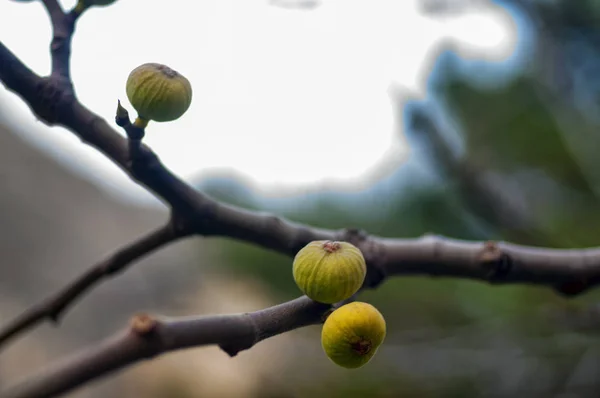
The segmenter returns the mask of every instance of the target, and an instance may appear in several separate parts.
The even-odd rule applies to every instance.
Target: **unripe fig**
[[[130,73],[126,85],[126,92],[129,100],[138,113],[136,124],[141,127],[145,127],[150,119],[159,122],[173,121],[183,115],[190,106],[192,98],[192,89],[189,80],[169,67],[156,63],[146,63],[136,68]]]
[[[326,320],[323,326],[321,339],[323,348],[327,356],[336,364],[342,367],[352,369],[362,367],[370,361],[386,337],[386,323],[381,313],[372,305],[361,302],[353,302],[342,306],[332,312]]]
[[[75,7],[75,11],[79,13],[81,13],[86,9],[92,6],[107,6],[117,1],[118,0],[78,0],[78,1]]]
[[[297,253],[293,262],[293,277],[298,286],[309,298],[322,303],[332,304],[347,299],[359,290],[363,283],[366,275],[366,266],[364,258],[360,250],[352,244],[346,242],[326,241],[313,241],[308,244]]]

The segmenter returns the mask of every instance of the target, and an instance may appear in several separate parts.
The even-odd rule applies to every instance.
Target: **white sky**
[[[514,24],[500,8],[488,8],[443,21],[432,20],[419,14],[417,0],[324,0],[321,6],[310,11],[289,10],[270,6],[267,0],[120,0],[110,7],[91,9],[80,19],[73,46],[72,73],[79,98],[85,105],[113,123],[117,98],[129,107],[125,93],[125,82],[130,71],[146,61],[163,63],[177,70],[190,80],[194,91],[192,105],[181,119],[168,123],[150,123],[145,141],[156,151],[167,166],[185,179],[230,168],[255,184],[265,194],[278,190],[301,189],[326,182],[362,188],[370,176],[393,170],[403,159],[408,150],[395,132],[388,88],[392,82],[417,95],[424,95],[424,81],[438,42],[451,37],[459,42],[464,56],[499,60],[508,57],[515,48]],[[114,192],[135,196],[142,192],[106,159],[62,129],[48,129],[34,119],[27,107],[1,87],[0,98],[19,119],[24,134],[65,162],[74,164],[88,176]],[[48,44],[51,32],[43,7],[38,3],[21,3],[5,0],[0,2],[0,39],[37,73],[49,72]],[[64,7],[72,7],[75,1],[62,1]]]

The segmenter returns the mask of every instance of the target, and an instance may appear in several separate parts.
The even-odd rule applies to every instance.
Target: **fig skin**
[[[156,63],[146,63],[134,69],[127,78],[126,90],[129,101],[138,113],[137,125],[144,127],[150,119],[159,122],[172,121],[182,116],[190,106],[192,98],[192,90],[191,85],[187,78],[167,66]]]
[[[300,290],[310,298],[315,301],[328,304],[336,303],[349,298],[361,288],[366,275],[366,265],[365,260],[360,250],[352,244],[346,242],[324,241],[313,241],[308,244],[297,253],[293,262],[293,277]]]
[[[78,0],[75,9],[78,12],[82,12],[86,9],[93,6],[106,6],[111,5],[111,4],[116,2],[118,0]]]
[[[330,360],[339,366],[349,369],[361,368],[371,360],[386,337],[386,322],[381,313],[373,305],[362,302],[353,302],[342,306],[332,312],[326,320],[323,326],[321,340],[323,349]]]

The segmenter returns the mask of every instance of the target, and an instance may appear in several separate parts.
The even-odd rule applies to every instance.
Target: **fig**
[[[164,65],[156,63],[146,63],[134,69],[128,77],[126,85],[126,92],[130,102],[138,113],[135,124],[144,128],[150,120],[161,122],[172,121],[182,116],[190,106],[192,98],[192,89],[189,80],[176,71]]]
[[[386,322],[381,313],[373,305],[362,302],[353,302],[342,306],[332,312],[326,320],[323,326],[321,339],[323,349],[332,362],[344,368],[353,369],[361,367],[368,363],[373,357],[386,336]]]
[[[75,11],[79,13],[81,13],[86,9],[92,6],[107,6],[117,1],[118,0],[78,0],[78,1],[75,7]]]
[[[296,283],[302,292],[315,301],[328,304],[336,303],[349,298],[361,288],[366,275],[366,265],[365,260],[360,250],[350,243],[333,241],[313,241],[308,244],[297,253],[293,262],[293,276]]]

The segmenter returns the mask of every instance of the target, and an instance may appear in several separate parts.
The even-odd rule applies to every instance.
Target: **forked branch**
[[[223,236],[238,239],[293,256],[299,249],[312,240],[346,240],[355,243],[365,254],[369,268],[366,287],[374,287],[387,275],[427,275],[469,278],[499,283],[528,283],[549,285],[566,294],[578,294],[597,284],[600,278],[600,249],[570,250],[558,250],[531,248],[504,243],[466,242],[441,238],[409,239],[383,239],[351,230],[332,231],[294,223],[269,214],[253,212],[218,202],[197,191],[170,172],[150,149],[142,144],[138,148],[144,155],[144,162],[132,162],[131,152],[132,142],[118,133],[103,120],[78,102],[64,73],[54,73],[48,77],[40,77],[27,68],[13,53],[0,42],[0,79],[8,89],[19,95],[43,121],[51,125],[56,124],[66,127],[84,141],[100,151],[125,171],[131,178],[147,188],[169,205],[185,221],[188,232],[206,236]],[[45,4],[51,17],[56,37],[67,35],[69,40],[53,40],[52,51],[54,70],[68,70],[70,52],[61,47],[69,45],[74,28],[66,22],[76,20],[77,15],[64,13],[56,1],[46,0]],[[127,130],[127,120],[120,124]]]
[[[128,330],[83,351],[5,391],[1,394],[2,398],[45,398],[52,397],[71,390],[91,380],[96,379],[137,362],[168,352],[186,348],[210,345],[218,345],[232,357],[240,351],[248,349],[264,339],[301,327],[320,323],[331,306],[317,303],[304,296],[297,299],[272,307],[251,313],[176,319],[161,319],[142,314],[133,317]]]
[[[123,271],[135,261],[161,247],[173,242],[188,233],[174,222],[170,222],[161,228],[157,229],[120,249],[104,260],[96,264],[56,293],[26,310],[16,318],[0,329],[0,347],[11,338],[45,320],[49,320],[56,323],[64,312],[82,295],[102,280]]]
[[[415,239],[395,239],[375,237],[353,229],[334,231],[294,223],[272,215],[250,211],[218,202],[199,192],[176,176],[162,164],[154,152],[135,139],[127,128],[127,120],[121,120],[129,138],[124,137],[99,116],[83,106],[76,98],[69,73],[70,44],[78,15],[64,12],[56,0],[43,0],[52,21],[54,35],[51,47],[52,59],[52,74],[46,77],[37,76],[0,42],[0,79],[7,88],[22,98],[39,118],[47,124],[63,126],[78,136],[81,140],[97,149],[125,171],[131,178],[163,200],[180,219],[185,221],[183,230],[168,226],[158,230],[117,252],[115,256],[99,264],[49,300],[30,309],[0,333],[0,343],[46,318],[57,318],[71,302],[108,274],[121,270],[136,259],[182,236],[194,234],[235,238],[292,256],[307,243],[314,240],[346,240],[359,247],[367,260],[368,270],[364,287],[376,287],[390,275],[424,275],[466,278],[495,283],[526,283],[550,286],[567,295],[578,294],[600,283],[600,248],[573,250],[556,250],[521,246],[502,242],[470,242],[431,236]],[[315,303],[304,297],[275,307],[249,314],[209,317],[181,320],[162,320],[144,316],[136,317],[128,331],[65,361],[5,392],[4,397],[47,397],[62,393],[93,379],[138,361],[165,352],[192,346],[218,344],[231,355],[273,335],[318,322],[330,307]],[[143,162],[136,161],[134,154],[143,154]]]

